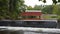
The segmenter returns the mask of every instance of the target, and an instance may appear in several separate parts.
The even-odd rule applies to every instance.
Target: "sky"
[[[44,4],[42,1],[36,0],[23,0],[26,2],[24,4],[28,5],[26,6],[30,6],[34,7],[36,5],[51,5],[53,3],[52,0],[45,0],[48,1]]]

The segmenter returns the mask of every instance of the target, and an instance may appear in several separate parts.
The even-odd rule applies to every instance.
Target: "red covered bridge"
[[[41,15],[42,15],[41,11],[35,11],[37,10],[33,11],[28,11],[21,13],[22,19],[25,20],[40,20],[41,19]]]

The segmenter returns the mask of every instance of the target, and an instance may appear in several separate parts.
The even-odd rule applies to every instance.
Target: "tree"
[[[27,10],[41,10],[42,8],[42,6],[38,5],[33,6],[35,7],[29,6],[28,5]]]
[[[54,5],[53,12],[53,14],[57,14],[59,19],[60,19],[60,5]]]
[[[8,2],[7,1],[9,0],[0,0],[0,19],[3,19],[6,15],[7,10],[8,12]]]
[[[46,0],[38,0],[43,2],[46,3]]]
[[[27,6],[27,10],[33,10],[32,6]]]
[[[45,14],[52,14],[53,6],[51,4],[50,6],[46,6],[42,9],[42,13]]]
[[[46,0],[43,0],[44,3],[46,3]]]
[[[0,19],[12,19],[13,20],[18,19],[18,16],[20,12],[19,9],[19,7],[24,5],[24,0],[0,0]],[[23,9],[22,8],[22,10],[23,10]]]
[[[60,2],[60,0],[57,1]]]
[[[58,0],[52,0],[54,4],[55,4],[59,2],[60,2],[60,0],[56,1]],[[38,0],[43,2],[46,3],[46,0]]]
[[[55,5],[57,2],[56,0],[52,0]]]
[[[53,5],[53,14],[57,14],[58,12],[58,6],[57,5]]]
[[[42,8],[43,7],[39,5],[35,5],[33,9],[36,10],[41,10]]]

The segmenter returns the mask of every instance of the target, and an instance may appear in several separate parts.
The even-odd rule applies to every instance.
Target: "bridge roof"
[[[27,10],[24,12],[41,12],[41,10]]]

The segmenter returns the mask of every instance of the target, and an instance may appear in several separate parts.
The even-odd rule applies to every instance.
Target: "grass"
[[[43,18],[47,19],[51,19],[58,18],[58,16],[44,16]],[[60,16],[59,17],[60,19]]]

